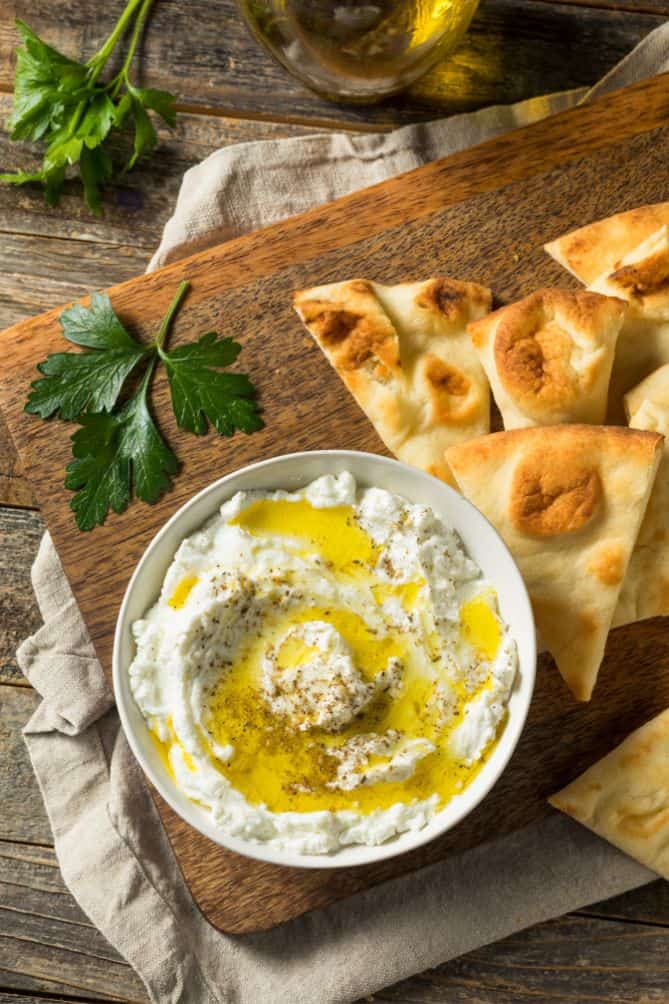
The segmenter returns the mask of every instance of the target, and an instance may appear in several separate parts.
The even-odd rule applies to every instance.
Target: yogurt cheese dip
[[[329,853],[347,844],[377,845],[404,831],[421,829],[473,780],[499,740],[517,667],[516,645],[497,610],[495,593],[464,550],[458,537],[429,509],[378,488],[359,489],[350,473],[320,477],[300,492],[238,492],[205,527],[182,542],[165,577],[158,602],[132,627],[137,649],[129,670],[131,691],[175,784],[208,812],[214,825],[227,835],[307,854]]]

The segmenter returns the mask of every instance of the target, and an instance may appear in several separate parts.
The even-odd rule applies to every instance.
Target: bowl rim
[[[251,463],[221,476],[186,500],[169,518],[147,544],[127,584],[116,621],[113,640],[112,677],[115,700],[125,737],[138,763],[162,798],[184,822],[221,847],[252,859],[288,867],[307,869],[331,869],[360,866],[395,857],[416,849],[451,830],[477,808],[504,773],[524,729],[534,693],[537,656],[536,633],[532,607],[525,583],[511,552],[494,526],[470,501],[445,482],[420,469],[383,455],[357,450],[322,449],[291,452]],[[335,458],[355,458],[354,463],[366,458],[376,463],[402,469],[419,481],[437,482],[439,489],[451,494],[489,527],[500,551],[506,558],[516,576],[517,600],[520,604],[519,619],[525,623],[524,641],[525,659],[521,659],[520,639],[515,638],[526,699],[513,716],[508,715],[503,734],[507,741],[505,750],[498,757],[499,745],[466,789],[449,802],[425,825],[418,830],[405,831],[378,845],[353,844],[325,854],[307,854],[257,841],[231,836],[197,813],[197,806],[174,784],[165,771],[158,772],[145,756],[130,719],[129,704],[134,701],[128,687],[127,703],[123,677],[127,680],[129,664],[123,665],[121,653],[123,635],[131,626],[128,610],[145,568],[164,539],[192,508],[210,496],[216,496],[224,486],[257,471],[307,459],[329,461]],[[218,512],[226,497],[219,499],[198,525],[202,526]],[[486,782],[479,784],[474,800],[464,798],[483,775]],[[196,531],[197,527],[180,535],[167,566],[184,538]],[[359,861],[341,860],[354,849]],[[439,817],[445,813],[448,817],[442,826],[438,825]],[[243,488],[231,488],[228,498]],[[185,813],[192,804],[193,811],[189,819]],[[397,489],[396,494],[406,498],[406,493]],[[179,796],[188,804],[180,806]],[[275,491],[282,487],[279,480]],[[148,609],[154,600],[143,608]]]

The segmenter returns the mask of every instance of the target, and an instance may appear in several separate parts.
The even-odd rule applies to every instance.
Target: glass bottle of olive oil
[[[327,97],[337,101],[370,102],[405,88],[457,45],[467,28],[478,4],[478,0],[333,0],[237,0],[241,10],[254,33],[283,65],[310,87]]]

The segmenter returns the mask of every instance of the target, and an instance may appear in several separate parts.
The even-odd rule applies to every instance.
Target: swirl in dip
[[[203,529],[183,541],[167,573],[159,600],[133,628],[137,651],[129,671],[132,691],[176,785],[205,808],[224,833],[308,853],[327,853],[347,844],[378,844],[403,831],[418,829],[470,783],[492,750],[503,727],[517,662],[516,646],[497,611],[495,594],[464,550],[458,537],[430,509],[376,488],[358,489],[350,473],[320,478],[299,492],[238,492]]]

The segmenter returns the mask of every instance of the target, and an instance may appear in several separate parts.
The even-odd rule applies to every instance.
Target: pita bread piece
[[[469,331],[489,380],[506,429],[565,423],[603,423],[606,412],[608,390],[616,343],[627,306],[622,300],[593,293],[548,288],[536,291],[524,299],[500,309],[469,326]]]
[[[618,340],[610,386],[607,421],[618,423],[624,422],[623,395],[657,368],[669,362],[669,231],[667,221],[656,230],[646,233],[649,221],[660,216],[669,217],[669,203],[664,203],[659,207],[650,207],[606,221],[602,221],[601,240],[606,237],[606,228],[602,226],[618,220],[616,232],[624,232],[626,240],[619,239],[616,246],[624,252],[611,264],[610,248],[606,245],[590,248],[590,255],[585,266],[579,257],[567,257],[563,262],[595,292],[626,299],[629,308]],[[602,270],[594,279],[590,276],[596,263]],[[555,245],[547,245],[549,252]],[[561,241],[568,241],[571,234]]]
[[[441,278],[424,281],[387,286],[365,280],[353,280],[310,289],[295,294],[294,306],[306,326],[373,425],[383,442],[398,458],[454,483],[444,457],[445,449],[453,443],[485,434],[490,429],[490,402],[488,381],[467,333],[467,324],[490,311],[491,291],[477,284]]]
[[[585,285],[589,286],[602,276],[614,272],[619,262],[640,244],[664,226],[669,226],[669,201],[639,207],[595,222],[568,233],[545,245],[545,249],[552,257]]]
[[[660,366],[669,363],[669,229],[665,227],[655,233],[622,259],[615,271],[595,281],[591,288],[600,292],[625,298],[630,305],[619,337],[610,384],[608,413],[611,420],[620,420],[624,414],[622,400],[625,393]]]
[[[666,710],[627,737],[619,746],[549,800],[554,807],[569,815],[623,851],[669,880],[669,710]]]
[[[594,687],[619,593],[651,490],[660,456],[662,437],[654,433],[622,428],[581,425],[559,425],[502,432],[450,448],[446,455],[461,490],[497,528],[518,563],[532,601],[537,627],[563,678],[577,699],[588,700]]]
[[[665,436],[662,457],[647,508],[624,581],[613,622],[615,626],[661,615],[669,615],[669,365],[664,365],[625,396],[625,407],[631,427],[657,432]]]

